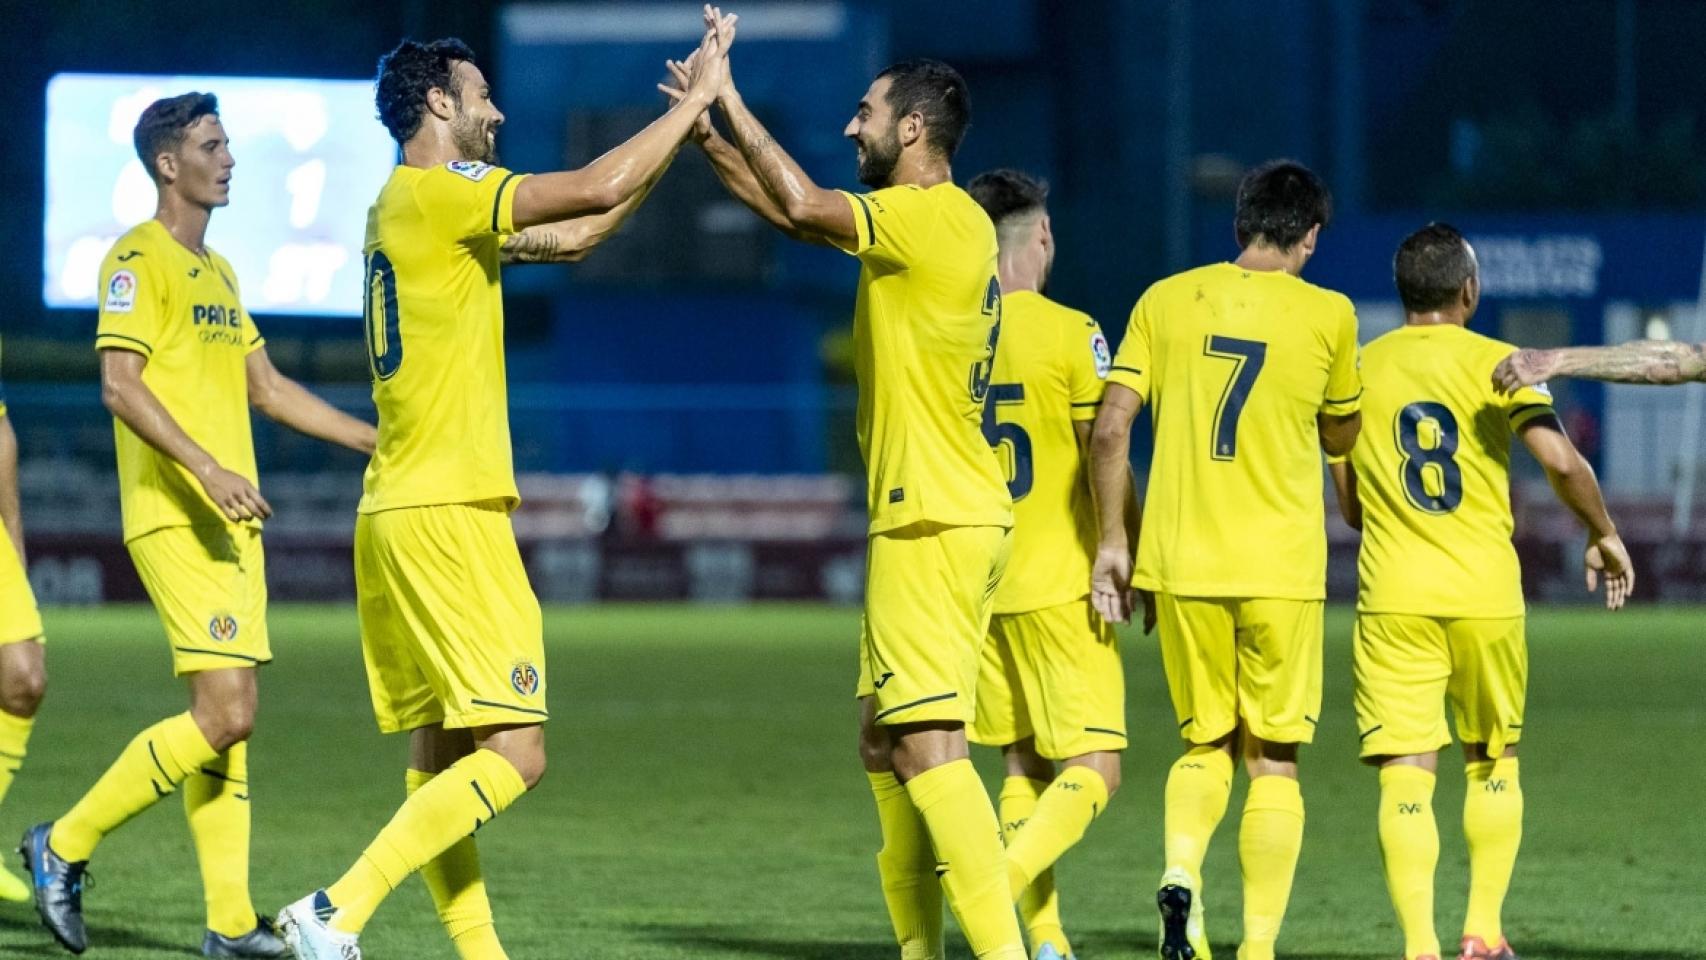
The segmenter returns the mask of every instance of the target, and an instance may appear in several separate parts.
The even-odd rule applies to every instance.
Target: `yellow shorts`
[[[950,527],[923,521],[869,537],[865,610],[862,627],[857,697],[875,697],[875,719],[882,725],[944,720],[970,723],[974,719],[980,652],[991,618],[994,593],[1006,564],[1011,540],[1008,528],[985,526]]]
[[[1051,760],[1063,760],[1097,751],[1122,751],[1126,746],[1123,667],[1115,631],[1095,613],[1086,599],[1033,611],[993,616],[984,646],[976,697],[976,717],[967,734],[973,742],[1000,747],[1034,736],[1038,753]]]
[[[1354,643],[1355,704],[1363,758],[1431,753],[1451,743],[1443,703],[1448,696],[1454,706],[1458,737],[1465,743],[1485,743],[1494,758],[1520,739],[1524,713],[1528,665],[1524,618],[1464,619],[1366,613],[1358,615]]]
[[[0,528],[0,645],[42,638],[43,630],[38,607],[25,570],[9,536]]]
[[[1279,743],[1309,743],[1313,738],[1322,698],[1323,601],[1262,598],[1197,598],[1156,594],[1157,616],[1163,664],[1183,739],[1198,744],[1214,742],[1243,725],[1261,739]]]
[[[399,732],[435,723],[454,728],[539,723],[548,719],[541,608],[532,590],[517,547],[510,517],[503,502],[408,507],[357,516],[355,544],[355,570],[364,657],[376,719],[382,732]]]
[[[266,617],[267,588],[260,530],[253,527],[229,524],[216,526],[187,526],[160,528],[128,542],[127,547],[140,578],[160,616],[173,653],[174,676],[210,670],[249,667],[272,661]]]

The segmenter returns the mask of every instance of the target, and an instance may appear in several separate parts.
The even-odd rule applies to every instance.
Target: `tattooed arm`
[[[718,100],[731,131],[733,141],[755,179],[781,214],[786,225],[777,224],[791,234],[805,233],[822,242],[847,248],[857,244],[858,239],[852,206],[841,192],[818,187],[781,147],[745,105],[730,80],[720,88]],[[765,212],[749,202],[762,217]]]
[[[1495,386],[1507,393],[1558,376],[1627,383],[1669,385],[1706,380],[1706,344],[1691,344],[1672,341],[1637,341],[1609,347],[1578,347],[1544,350],[1525,349],[1517,351],[1500,363],[1494,374]]]
[[[644,201],[649,193],[668,168],[674,156],[673,151],[670,157],[637,192],[616,206],[602,213],[529,227],[518,233],[505,237],[500,250],[501,261],[505,263],[551,263],[580,261],[596,246],[613,236]]]

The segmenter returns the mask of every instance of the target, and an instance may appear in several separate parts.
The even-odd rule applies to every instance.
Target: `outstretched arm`
[[[728,72],[727,52],[735,34],[735,15],[725,17],[709,6],[706,12],[715,22],[707,31],[696,56],[687,97],[632,138],[579,170],[533,175],[522,180],[516,188],[512,221],[520,229],[613,210],[654,182],[705,109],[712,103]]]
[[[1635,576],[1629,554],[1608,514],[1592,467],[1575,448],[1555,416],[1548,415],[1535,418],[1520,428],[1519,437],[1544,469],[1556,496],[1570,509],[1589,532],[1589,541],[1585,556],[1586,584],[1590,591],[1595,590],[1600,574],[1604,575],[1607,607],[1614,610],[1622,606],[1634,588]]]
[[[1494,372],[1494,385],[1507,394],[1523,386],[1534,385],[1556,376],[1639,384],[1670,385],[1706,380],[1706,344],[1691,344],[1672,341],[1637,341],[1614,346],[1519,350],[1502,361]]]
[[[615,234],[641,205],[667,169],[679,148],[679,144],[664,164],[638,191],[611,209],[601,213],[533,226],[505,238],[499,250],[503,263],[546,263],[579,262],[594,248]]]
[[[1091,489],[1098,520],[1099,540],[1091,581],[1092,602],[1106,621],[1122,623],[1130,619],[1133,603],[1131,587],[1132,558],[1131,537],[1138,525],[1135,492],[1129,458],[1131,424],[1144,403],[1137,393],[1122,384],[1109,383],[1091,433]]]
[[[276,369],[263,346],[251,352],[245,360],[250,405],[271,419],[306,435],[337,444],[364,454],[372,454],[376,445],[377,432],[372,425],[337,409]]]
[[[142,372],[148,361],[142,354],[115,348],[103,348],[100,352],[103,403],[111,413],[146,443],[181,465],[196,477],[213,503],[233,522],[269,517],[272,512],[270,506],[246,478],[223,467],[185,432],[142,379]]]
[[[19,495],[18,472],[18,445],[10,419],[6,414],[0,412],[0,525],[4,525],[4,532],[10,538],[21,563],[24,558],[24,544]]]
[[[838,191],[822,188],[814,183],[792,157],[787,154],[745,105],[731,80],[722,88],[717,100],[728,123],[734,143],[754,178],[782,217],[777,226],[791,234],[804,233],[844,248],[851,248],[859,242],[852,208],[846,197]],[[767,219],[766,211],[735,192],[737,196]]]

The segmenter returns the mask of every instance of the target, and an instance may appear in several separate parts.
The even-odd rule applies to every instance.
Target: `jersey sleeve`
[[[101,268],[99,290],[101,299],[95,345],[97,349],[119,349],[151,356],[164,324],[167,309],[168,293],[157,271],[152,268],[147,251],[127,248],[122,244],[109,253]]]
[[[843,193],[852,208],[856,235],[852,246],[842,248],[863,260],[875,261],[903,269],[915,262],[926,249],[935,224],[934,207],[925,191],[911,186],[895,186],[865,194]]]
[[[1107,383],[1118,384],[1133,390],[1143,401],[1147,403],[1152,369],[1151,343],[1152,327],[1152,294],[1147,292],[1133,308],[1119,351],[1114,355],[1105,379]]]
[[[1109,345],[1099,325],[1091,317],[1074,314],[1074,322],[1081,316],[1083,321],[1067,324],[1065,355],[1067,363],[1067,380],[1073,420],[1091,420],[1095,418],[1105,389],[1105,382],[1113,361]]]
[[[1494,393],[1495,401],[1503,406],[1513,433],[1537,418],[1555,415],[1552,394],[1547,384],[1541,383],[1531,386],[1523,387],[1508,395]],[[1485,370],[1485,375],[1479,379],[1491,391],[1492,372],[1503,359],[1516,349],[1511,345],[1496,342],[1481,365]]]
[[[471,161],[455,161],[430,170],[416,187],[415,198],[426,217],[447,239],[458,241],[515,232],[513,209],[517,184],[526,176],[497,166]]]
[[[1337,327],[1327,387],[1321,407],[1321,413],[1334,416],[1347,416],[1359,411],[1363,388],[1360,372],[1357,317],[1349,301],[1343,300],[1343,312]]]

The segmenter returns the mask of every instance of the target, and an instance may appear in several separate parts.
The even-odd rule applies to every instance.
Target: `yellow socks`
[[[1468,763],[1463,828],[1468,845],[1471,875],[1468,907],[1464,924],[1464,936],[1480,936],[1489,946],[1496,946],[1502,939],[1501,913],[1521,840],[1523,807],[1517,757],[1508,757],[1493,761]]]
[[[905,787],[922,819],[938,859],[947,898],[974,955],[981,960],[1027,960],[1008,885],[999,823],[978,775],[968,758],[939,765],[911,779]]]
[[[1202,896],[1201,869],[1210,841],[1225,813],[1231,792],[1234,769],[1232,758],[1224,751],[1216,748],[1195,746],[1173,764],[1166,784],[1164,798],[1164,850],[1166,873],[1182,872],[1191,880],[1197,900]]]
[[[256,928],[257,917],[249,891],[251,818],[247,766],[247,742],[231,746],[226,753],[203,765],[183,782],[182,792],[186,817],[196,850],[203,883],[208,929],[228,937],[238,937]]]
[[[1239,849],[1244,891],[1244,941],[1239,950],[1239,960],[1272,960],[1274,948],[1289,899],[1303,835],[1304,807],[1298,781],[1284,776],[1272,775],[1253,778],[1249,787],[1240,830]]]
[[[138,734],[90,790],[53,825],[50,842],[54,852],[70,862],[87,861],[101,838],[162,798],[173,792],[184,780],[219,756],[202,734],[188,711],[160,722]]]
[[[33,727],[33,718],[19,717],[0,710],[0,803],[2,803],[26,756],[28,740]]]
[[[1012,845],[1032,818],[1040,797],[1050,783],[1010,774],[1005,780],[998,804],[998,814],[1008,851],[1007,867],[1010,892],[1015,900],[1032,954],[1044,943],[1051,943],[1062,956],[1069,956],[1072,952],[1061,925],[1058,897],[1052,868],[1044,868],[1032,878],[1012,860]]]
[[[527,789],[515,768],[499,753],[479,748],[418,788],[403,804],[347,873],[325,891],[337,911],[329,925],[345,933],[359,933],[383,899],[402,881],[508,807]]]
[[[1436,776],[1418,766],[1391,764],[1379,769],[1380,793],[1378,827],[1388,889],[1405,937],[1405,957],[1441,954],[1434,924],[1434,876],[1439,854],[1439,837],[1432,805]]]
[[[470,836],[458,840],[443,852],[420,868],[420,873],[429,891],[442,925],[457,951],[460,960],[506,960],[506,955],[497,936],[474,837]],[[435,774],[408,768],[405,778],[407,795],[411,796],[434,778]]]
[[[936,860],[922,819],[907,792],[892,772],[867,773],[878,813],[883,845],[876,857],[883,894],[903,960],[942,960],[943,956],[943,891],[935,872]]]

